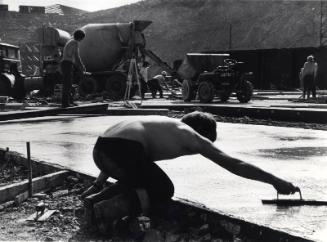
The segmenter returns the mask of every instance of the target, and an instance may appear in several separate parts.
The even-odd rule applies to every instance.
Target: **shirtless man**
[[[211,114],[196,111],[185,115],[181,120],[160,116],[149,116],[121,122],[109,128],[98,139],[95,145],[93,153],[95,163],[101,171],[93,186],[82,194],[84,198],[90,194],[99,190],[109,177],[115,178],[121,184],[130,189],[130,198],[134,197],[133,201],[140,202],[138,208],[146,210],[150,207],[154,208],[170,201],[174,193],[174,187],[171,181],[161,168],[153,162],[155,161],[171,159],[186,155],[200,154],[209,159],[218,165],[239,176],[250,179],[270,184],[281,194],[291,194],[299,190],[291,183],[281,179],[255,166],[235,158],[229,156],[215,146],[213,142],[216,140],[216,122]],[[104,212],[109,205],[114,203],[98,203],[99,206],[95,205],[94,210],[96,217],[109,216],[112,220],[117,215],[113,215],[117,209],[117,204],[124,205],[118,199],[115,203],[116,207],[107,209],[108,213]],[[123,216],[123,212],[118,216]],[[124,213],[131,212],[130,210]]]
[[[74,104],[72,100],[71,93],[71,89],[73,77],[73,71],[74,67],[78,69],[83,72],[85,72],[85,67],[82,62],[79,53],[79,42],[83,40],[85,36],[85,34],[83,30],[79,29],[75,31],[73,35],[73,39],[70,39],[65,45],[63,52],[63,58],[61,64],[61,68],[63,75],[63,79],[62,102],[62,108],[64,108],[69,107],[69,106]]]

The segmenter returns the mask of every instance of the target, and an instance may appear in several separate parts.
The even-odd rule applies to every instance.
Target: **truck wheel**
[[[249,81],[243,81],[239,88],[239,89],[236,94],[237,95],[237,99],[242,103],[246,103],[252,98],[253,92],[253,86],[251,82]]]
[[[124,97],[126,89],[127,83],[127,79],[125,75],[123,74],[117,73],[108,77],[105,84],[105,89],[108,93],[109,98],[113,100],[122,100]]]
[[[213,84],[213,83],[206,81],[202,81],[204,82],[200,82],[198,89],[198,94],[200,101],[200,102],[204,103],[208,103],[212,101],[214,97],[215,92],[215,88]]]
[[[0,75],[0,95],[5,96],[11,96],[11,92],[12,92],[11,88],[11,84],[9,80],[3,75]]]
[[[187,102],[188,102],[195,98],[195,93],[194,88],[191,81],[189,80],[184,80],[182,84],[182,96],[184,101]]]
[[[92,94],[97,92],[98,86],[97,81],[92,77],[89,76],[82,78],[80,82],[79,81],[78,91],[79,95],[83,97],[88,96],[86,95]]]

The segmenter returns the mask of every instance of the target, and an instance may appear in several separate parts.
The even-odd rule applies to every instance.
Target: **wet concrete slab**
[[[262,205],[261,199],[276,199],[276,193],[272,186],[240,178],[215,165],[199,155],[182,157],[171,161],[161,161],[157,163],[170,175],[175,185],[176,191],[176,197],[187,199],[201,203],[218,212],[283,231],[294,235],[318,241],[327,241],[327,207],[310,207],[306,206],[285,208],[278,207],[271,205]],[[327,131],[254,125],[218,123],[218,139],[215,144],[229,154],[247,161],[294,183],[301,188],[304,199],[327,200],[327,182],[326,178],[327,166]],[[25,142],[30,140],[32,157],[38,159],[63,165],[96,176],[99,172],[92,160],[92,148],[98,135],[102,133],[107,127],[123,119],[128,119],[133,117],[108,116],[96,117],[63,116],[29,119],[22,121],[0,122],[0,148],[8,147],[13,150],[26,154]],[[284,197],[287,198],[297,198],[299,194]]]

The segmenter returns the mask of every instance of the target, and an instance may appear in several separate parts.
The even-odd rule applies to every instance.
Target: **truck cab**
[[[21,73],[22,69],[21,63],[20,52],[19,47],[5,43],[0,43],[0,95],[5,96],[12,96],[19,99],[24,96],[24,78]]]

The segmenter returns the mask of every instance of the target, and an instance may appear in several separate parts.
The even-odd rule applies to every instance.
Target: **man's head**
[[[216,122],[212,114],[204,112],[195,111],[184,115],[181,121],[191,127],[197,132],[201,135],[207,138],[213,142],[216,140],[217,136],[216,126]]]
[[[76,41],[80,41],[84,39],[85,35],[85,32],[83,30],[79,29],[78,28],[75,32],[74,30],[73,36]]]
[[[313,55],[309,55],[307,58],[308,63],[309,62],[313,62],[314,60],[314,56]]]
[[[161,75],[162,73],[162,76],[166,77],[167,76],[167,72],[166,71],[162,71]]]

